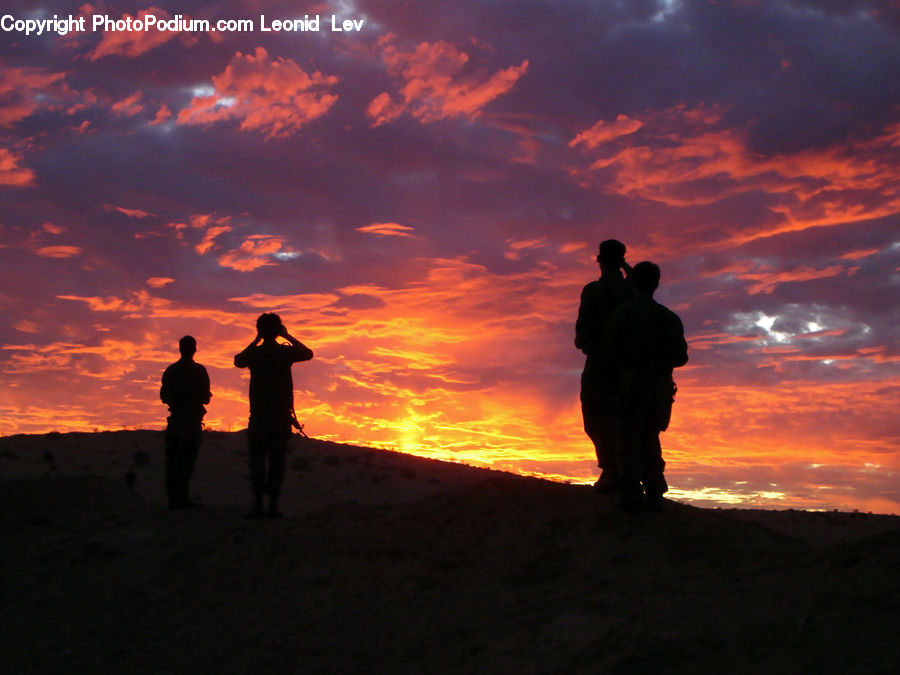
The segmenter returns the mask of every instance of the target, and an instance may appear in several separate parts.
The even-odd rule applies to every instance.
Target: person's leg
[[[255,424],[251,421],[248,430],[248,464],[250,473],[251,489],[253,497],[253,510],[250,516],[261,516],[263,512],[263,495],[265,491],[266,477],[265,469],[267,448],[264,430],[259,424]]]
[[[653,510],[661,510],[663,503],[663,495],[668,489],[664,475],[665,463],[663,459],[659,434],[662,430],[668,426],[671,410],[674,385],[670,378],[660,378],[652,391],[652,398],[649,402],[643,431],[645,435],[642,474],[648,506]]]
[[[643,491],[640,480],[641,476],[641,456],[642,439],[639,427],[639,420],[635,410],[625,410],[620,420],[621,430],[621,437],[618,445],[620,474],[619,478],[618,489],[621,504],[627,511],[635,513],[643,510]]]
[[[593,443],[598,466],[601,471],[601,476],[595,484],[595,489],[602,492],[614,491],[617,473],[616,440],[617,434],[612,395],[596,379],[591,370],[586,369],[582,377],[581,392],[581,402],[584,430]]]
[[[184,462],[183,467],[186,485],[190,481],[193,476],[195,470],[202,438],[202,426],[200,421],[192,422],[190,433],[186,438],[186,442],[184,445]]]
[[[193,475],[197,460],[201,435],[201,426],[199,420],[184,420],[180,436],[181,440],[178,455],[176,474],[177,474],[178,498],[180,505],[184,507],[197,505],[189,500],[189,482]]]
[[[663,495],[668,489],[664,476],[665,463],[662,459],[659,432],[649,425],[645,430],[644,441],[642,451],[643,458],[642,465],[642,481],[644,485],[644,490],[648,507],[655,512],[663,508]]]
[[[606,391],[596,412],[598,422],[595,427],[598,440],[596,443],[602,450],[598,452],[598,462],[602,462],[602,472],[600,478],[595,486],[598,490],[609,492],[615,491],[620,474],[620,453],[618,449],[620,442],[620,424],[616,413],[614,397],[611,392]]]
[[[287,444],[290,438],[291,430],[288,422],[287,426],[280,424],[274,429],[270,439],[268,457],[269,461],[268,474],[266,485],[266,492],[269,498],[268,515],[274,517],[280,516],[279,501],[285,474]]]
[[[180,440],[173,423],[170,417],[165,434],[165,462],[166,492],[169,507],[174,508],[177,504],[178,497],[177,478],[177,465],[179,452]]]

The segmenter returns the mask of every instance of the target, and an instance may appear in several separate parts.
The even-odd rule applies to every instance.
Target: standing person
[[[205,406],[211,399],[209,376],[204,366],[193,360],[198,346],[194,337],[187,335],[179,340],[180,359],[166,368],[163,374],[159,398],[170,408],[165,435],[166,447],[166,486],[169,508],[188,508],[199,505],[188,498],[188,483],[193,474],[201,441],[202,420],[206,412]]]
[[[294,412],[291,367],[293,363],[312,359],[313,352],[288,333],[279,316],[273,313],[264,313],[256,320],[257,336],[245,349],[234,357],[235,367],[250,369],[249,399],[251,404],[248,428],[249,460],[254,505],[251,517],[279,517],[278,503],[284,476],[286,447],[294,426],[299,427]],[[268,511],[263,510],[263,494],[268,495]],[[281,344],[275,340],[280,336],[291,344]]]
[[[637,296],[635,300],[616,309],[608,322],[608,345],[618,384],[618,405],[620,428],[621,473],[619,491],[622,505],[629,511],[640,511],[645,503],[652,510],[659,511],[663,504],[663,495],[668,489],[664,476],[665,463],[662,457],[659,433],[668,427],[676,388],[673,379],[673,369],[684,365],[689,360],[682,322],[676,314],[652,298],[659,284],[660,271],[658,266],[650,262],[641,262],[634,266],[631,277]]]
[[[617,486],[617,426],[614,401],[615,389],[608,356],[604,343],[606,325],[615,308],[633,299],[634,294],[628,277],[632,269],[625,260],[626,246],[619,241],[611,239],[601,242],[597,259],[601,272],[600,278],[587,284],[582,290],[576,326],[575,346],[587,355],[581,381],[581,402],[585,432],[593,443],[598,465],[601,473],[594,486],[599,492],[613,492]]]

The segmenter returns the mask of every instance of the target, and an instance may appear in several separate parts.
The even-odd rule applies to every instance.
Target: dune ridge
[[[3,673],[473,672],[713,672],[897,672],[894,623],[900,603],[900,517],[865,514],[707,510],[669,502],[663,514],[625,515],[612,499],[575,486],[372,449],[295,438],[289,458],[283,521],[243,520],[247,494],[241,433],[210,432],[204,444],[193,488],[208,508],[172,512],[163,506],[161,431],[0,437],[2,516],[2,643]],[[129,468],[137,475],[134,492],[123,481]]]

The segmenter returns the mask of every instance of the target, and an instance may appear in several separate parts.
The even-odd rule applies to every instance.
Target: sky
[[[0,435],[164,427],[166,412],[158,397],[161,372],[175,359],[180,336],[193,334],[213,384],[207,427],[232,431],[246,427],[248,373],[233,367],[232,357],[253,339],[256,316],[274,310],[316,357],[293,368],[297,411],[309,435],[577,482],[595,478],[593,450],[581,427],[579,380],[585,357],[572,345],[580,290],[599,274],[595,260],[599,240],[621,239],[631,263],[652,259],[663,271],[657,299],[681,316],[691,361],[675,373],[679,389],[669,430],[661,434],[672,498],[699,505],[816,508],[900,513],[900,315],[900,8],[893,2],[772,0],[496,1],[390,2],[383,0],[192,2],[35,3],[12,0],[0,12],[0,366]],[[85,31],[25,33],[26,21],[54,17],[84,17]],[[276,20],[304,19],[319,17],[318,31],[262,31]],[[200,30],[128,30],[123,20],[149,18]],[[250,19],[253,31],[217,23]]]

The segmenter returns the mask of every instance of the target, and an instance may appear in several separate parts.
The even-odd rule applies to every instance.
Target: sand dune
[[[161,432],[128,432],[9,437],[0,439],[3,560],[2,651],[3,673],[331,673],[754,672],[896,673],[895,621],[900,605],[900,517],[859,514],[703,510],[669,502],[663,514],[624,515],[611,499],[581,488],[377,450],[297,439],[288,462],[283,521],[243,520],[248,497],[241,434],[209,433],[192,487],[209,507],[187,511],[168,511],[163,504]],[[123,478],[132,467],[138,477],[132,493]]]

